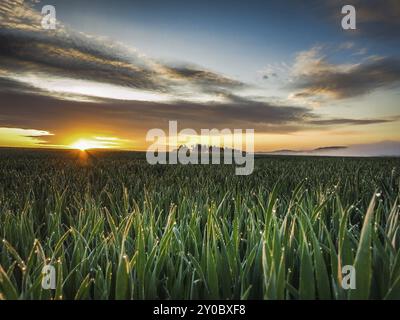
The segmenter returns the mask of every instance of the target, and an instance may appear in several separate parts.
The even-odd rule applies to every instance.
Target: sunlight
[[[71,144],[69,144],[69,148],[76,149],[83,151],[90,149],[112,149],[119,148],[121,147],[121,143],[128,141],[127,140],[116,138],[118,137],[97,136],[96,137],[88,138],[80,138]]]
[[[103,145],[101,142],[97,141],[82,139],[79,140],[71,145],[71,148],[76,149],[78,149],[82,151],[85,151],[89,149],[101,148],[105,148],[108,146]]]
[[[50,142],[54,135],[54,134],[48,131],[43,130],[29,129],[18,128],[6,127],[0,127],[0,146],[33,147],[45,147],[52,146],[51,142]]]
[[[92,98],[114,99],[132,101],[145,101],[164,102],[170,100],[171,98],[168,94],[156,93],[146,90],[142,90],[110,84],[87,80],[83,80],[60,77],[51,77],[27,73],[21,73],[23,74],[10,75],[10,79],[23,83],[25,83],[41,89],[47,90],[53,94],[64,94],[64,99],[88,101],[94,101]]]

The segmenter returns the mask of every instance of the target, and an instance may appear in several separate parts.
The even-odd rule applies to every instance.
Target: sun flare
[[[71,148],[76,149],[78,149],[82,151],[85,151],[89,149],[99,148],[103,148],[105,147],[95,141],[85,140],[86,139],[81,139],[71,145]]]
[[[83,151],[90,149],[112,149],[119,148],[120,146],[121,139],[114,137],[109,137],[97,136],[92,139],[86,139],[82,138],[76,141],[70,145],[70,148],[75,149],[77,149]]]

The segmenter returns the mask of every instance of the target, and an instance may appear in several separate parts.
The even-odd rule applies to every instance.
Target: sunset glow
[[[397,40],[398,19],[384,20],[388,12],[398,12],[398,1],[387,1],[379,5],[365,3],[356,33],[341,28],[340,19],[332,19],[334,12],[340,16],[340,6],[334,9],[330,1],[313,1],[309,8],[300,2],[268,1],[252,1],[252,5],[237,3],[205,5],[173,2],[166,7],[163,1],[155,1],[153,5],[135,1],[121,1],[117,4],[101,0],[94,6],[91,1],[79,1],[79,5],[59,0],[52,1],[58,11],[56,32],[49,32],[41,26],[41,1],[21,1],[3,0],[0,5],[0,31],[4,45],[0,62],[0,147],[52,148],[85,150],[98,148],[143,151],[151,144],[145,138],[151,129],[168,130],[168,121],[178,121],[178,131],[187,128],[197,131],[204,129],[253,129],[255,133],[255,152],[269,152],[287,150],[306,150],[342,146],[350,148],[364,144],[375,155],[400,155],[398,94],[400,85],[400,47]],[[199,140],[198,136],[190,135],[182,144],[219,144],[209,139]],[[289,19],[277,19],[277,12],[284,12]]]
[[[71,145],[71,148],[76,149],[78,149],[82,151],[85,151],[89,149],[97,149],[112,148],[112,146],[105,143],[101,141],[95,140],[80,139]]]

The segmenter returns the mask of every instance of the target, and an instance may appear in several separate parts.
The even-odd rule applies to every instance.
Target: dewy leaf
[[[365,216],[357,251],[355,260],[354,264],[354,268],[356,273],[356,289],[351,289],[349,293],[349,299],[368,299],[370,291],[372,274],[372,257],[371,242],[372,222],[375,204],[375,194],[369,205],[367,212]]]

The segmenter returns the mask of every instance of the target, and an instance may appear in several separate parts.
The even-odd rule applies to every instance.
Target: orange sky
[[[146,150],[149,144],[145,138],[148,131],[154,128],[167,130],[169,121],[177,121],[179,129],[191,128],[198,132],[202,129],[255,129],[255,151],[270,151],[282,149],[307,150],[322,147],[381,143],[387,141],[400,141],[399,124],[400,48],[397,42],[375,36],[361,37],[372,27],[367,15],[363,17],[357,33],[350,35],[333,24],[331,15],[317,20],[296,4],[288,6],[278,1],[265,3],[238,27],[233,17],[244,12],[232,4],[232,12],[216,6],[217,21],[207,14],[208,8],[200,6],[194,19],[203,27],[193,30],[192,21],[169,16],[162,1],[149,8],[144,4],[136,8],[140,13],[157,15],[157,19],[133,23],[131,15],[123,16],[132,5],[124,0],[120,6],[105,1],[88,13],[93,24],[84,24],[79,10],[65,2],[56,1],[60,13],[56,30],[46,30],[41,27],[42,15],[37,4],[30,2],[3,0],[0,4],[0,146],[47,148],[98,148]],[[397,4],[380,2],[372,7],[366,2],[361,12],[396,12]],[[374,32],[389,30],[386,25],[393,22],[379,19],[380,15],[374,15]],[[284,12],[292,18],[285,22],[270,12]],[[332,7],[320,5],[320,10],[330,11]],[[182,14],[191,8],[178,7]],[[107,22],[99,17],[107,13]],[[249,37],[254,37],[255,43],[249,43]],[[188,143],[200,141],[197,136]],[[211,23],[215,24],[215,29],[208,29]],[[82,7],[90,3],[81,0]],[[208,32],[199,35],[198,29]],[[141,26],[143,33],[136,33]]]

